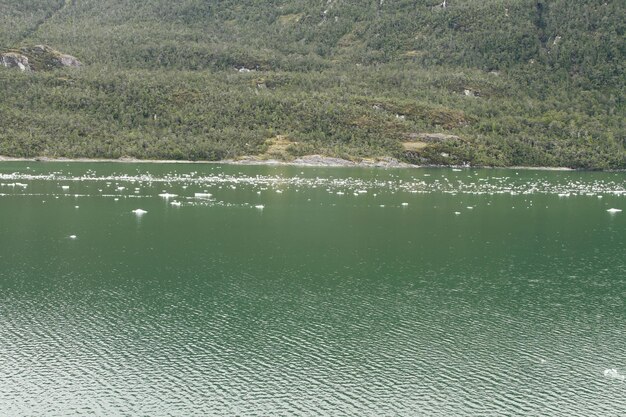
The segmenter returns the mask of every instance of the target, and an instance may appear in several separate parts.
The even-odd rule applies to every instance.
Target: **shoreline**
[[[291,161],[285,161],[273,159],[259,159],[255,158],[229,159],[216,161],[168,160],[125,158],[114,159],[108,158],[90,158],[38,157],[26,158],[0,155],[0,162],[42,162],[59,163],[63,162],[72,163],[99,163],[154,164],[158,163],[165,164],[216,164],[258,166],[280,166],[332,168],[344,167],[349,168],[410,168],[414,169],[427,168],[482,169],[509,169],[551,171],[595,171],[590,169],[577,169],[565,167],[547,167],[517,166],[503,167],[481,166],[437,165],[417,165],[401,162],[393,158],[384,158],[379,160],[365,159],[359,162],[338,158],[313,155],[297,158]]]

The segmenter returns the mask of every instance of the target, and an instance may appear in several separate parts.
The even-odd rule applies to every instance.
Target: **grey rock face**
[[[8,68],[18,68],[22,71],[31,71],[32,69],[29,63],[28,57],[24,55],[12,52],[8,52],[6,53],[0,54],[0,64]]]
[[[64,54],[62,54],[58,56],[59,63],[63,66],[76,68],[81,66],[82,65],[80,61],[76,58],[70,55]]]

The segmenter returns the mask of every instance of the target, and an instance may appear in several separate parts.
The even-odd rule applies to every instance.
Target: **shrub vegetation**
[[[15,50],[28,45],[44,44],[82,60],[82,68],[29,72],[0,68],[0,154],[25,157],[44,156],[213,160],[265,153],[269,139],[280,137],[291,141],[286,157],[314,153],[351,158],[390,156],[415,163],[493,165],[563,166],[595,169],[626,168],[626,67],[626,8],[621,0],[448,0],[445,8],[430,0],[222,0],[139,1],[123,0],[0,0],[0,50]],[[444,139],[407,147],[425,133],[443,133]]]

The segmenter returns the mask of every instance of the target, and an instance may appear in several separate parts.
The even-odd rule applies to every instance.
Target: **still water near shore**
[[[567,415],[594,416],[623,415],[626,411],[626,214],[608,209],[626,209],[626,174],[614,173],[429,169],[403,170],[192,165],[2,162],[0,168],[0,415],[82,415],[86,414],[187,415]]]

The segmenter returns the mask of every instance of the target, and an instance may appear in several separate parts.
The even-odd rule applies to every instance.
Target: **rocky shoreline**
[[[239,159],[229,159],[217,161],[166,160],[162,160],[127,158],[114,159],[100,158],[65,158],[41,157],[25,158],[5,156],[0,155],[0,162],[66,162],[71,163],[75,162],[82,163],[153,163],[176,164],[217,164],[263,166],[288,166],[311,167],[343,167],[386,168],[491,168],[537,170],[560,171],[574,171],[575,169],[564,167],[535,167],[529,166],[493,167],[466,166],[416,165],[402,162],[390,157],[375,159],[366,159],[356,162],[340,158],[317,155],[309,155],[297,158],[291,161],[286,161],[274,159],[263,159],[255,157],[246,157]]]

